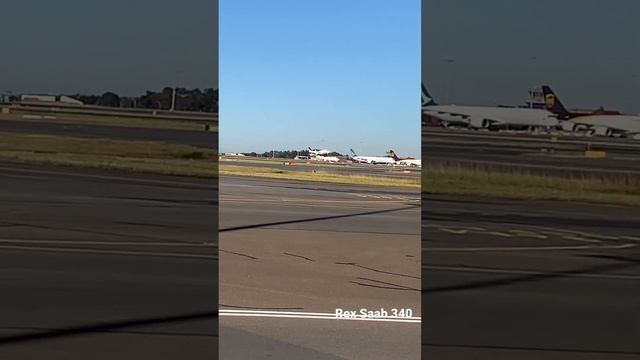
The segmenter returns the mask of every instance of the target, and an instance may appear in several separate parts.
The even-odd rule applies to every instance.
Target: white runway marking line
[[[636,241],[640,241],[640,237],[630,236],[622,236],[619,238],[626,240]]]
[[[509,232],[519,237],[528,237],[540,239],[546,239],[549,238],[545,235],[539,234],[535,232],[522,230],[506,230]]]
[[[465,229],[460,230],[445,228],[437,228],[440,230],[445,232],[454,234],[459,235],[468,233],[468,230],[463,230]]]
[[[507,233],[505,233],[496,231],[487,232],[489,233],[487,234],[491,235],[503,237],[511,237],[514,235]]]
[[[313,319],[336,320],[366,321],[389,322],[416,323],[421,323],[421,317],[391,317],[371,318],[365,317],[347,318],[337,317],[335,313],[300,312],[282,311],[252,310],[241,310],[219,309],[219,316],[256,317],[292,318],[297,319]]]

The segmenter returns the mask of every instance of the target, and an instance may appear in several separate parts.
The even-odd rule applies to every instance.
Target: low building
[[[67,96],[61,95],[46,95],[28,94],[24,94],[19,97],[22,102],[37,102],[58,103],[74,105],[82,105],[84,104],[80,101]]]

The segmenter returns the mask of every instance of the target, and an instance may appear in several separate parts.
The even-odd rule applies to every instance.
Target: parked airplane
[[[397,164],[405,166],[421,167],[421,160],[410,157],[400,157],[393,151],[395,150],[389,150],[389,153],[391,157],[395,160]]]
[[[312,157],[311,160],[313,160],[325,162],[340,162],[341,160],[341,159],[335,156],[318,156],[316,157]]]
[[[566,108],[548,85],[543,85],[542,90],[544,98],[544,102],[546,109],[556,114],[560,120],[566,120],[580,116],[599,115],[622,115],[619,111],[613,110],[606,110],[602,107],[594,110],[578,111],[575,110],[571,111]]]
[[[440,119],[443,126],[460,125],[476,129],[501,129],[499,128],[531,130],[537,128],[549,129],[555,127],[559,124],[558,120],[555,114],[543,109],[527,108],[505,107],[442,105],[437,104],[428,92],[423,83],[422,88],[422,108],[423,114]]]
[[[555,112],[560,119],[568,119],[562,123],[562,128],[566,131],[578,131],[585,130],[589,135],[608,136],[625,136],[640,139],[640,116],[627,115],[623,115],[616,111],[608,111],[601,108],[591,112],[586,115],[568,111],[564,106],[555,93],[547,86],[543,86],[543,90],[545,98],[545,106],[551,111]]]
[[[313,149],[309,146],[309,150],[310,160],[312,160],[326,162],[339,162],[342,160],[341,159],[335,156],[329,156],[332,152],[331,150],[325,149]]]
[[[320,156],[327,155],[331,153],[331,151],[327,149],[313,149],[310,147],[308,147],[310,155],[311,156]]]
[[[357,162],[361,163],[376,164],[389,164],[391,165],[396,163],[396,162],[392,157],[370,156],[358,156],[353,149],[349,149],[353,155],[352,159]]]

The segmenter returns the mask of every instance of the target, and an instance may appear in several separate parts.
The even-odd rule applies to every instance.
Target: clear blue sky
[[[402,155],[420,155],[420,0],[395,2],[384,0],[334,0],[312,1],[280,0],[221,0],[220,5],[220,151],[262,152],[274,149],[304,149],[308,146],[328,148],[346,154],[351,146],[362,155],[383,155],[390,147]]]
[[[176,84],[191,88],[217,87],[218,33],[217,0],[192,0],[183,2],[172,0],[121,0],[99,1],[73,0],[56,1],[44,0],[3,1],[0,10],[0,33],[2,37],[0,56],[0,91],[54,93],[101,93],[111,90],[121,95],[138,95],[149,89],[158,89]]]
[[[526,98],[530,86],[546,83],[552,86],[565,105],[572,107],[607,107],[630,113],[640,113],[640,16],[640,1],[634,0],[546,0],[524,1],[502,0],[423,0],[423,78],[435,99],[445,104],[447,96],[447,83],[451,81],[449,92],[450,102],[460,104],[521,104]],[[454,64],[444,63],[447,58],[456,59]]]

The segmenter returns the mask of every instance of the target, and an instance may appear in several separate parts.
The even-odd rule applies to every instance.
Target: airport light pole
[[[174,85],[172,93],[172,101],[170,111],[174,111],[175,110],[176,92],[176,88]]]
[[[175,110],[176,100],[176,96],[178,80],[180,76],[179,75],[181,74],[181,70],[180,69],[176,69],[175,73],[176,77],[172,91],[172,99],[170,111],[174,111]]]
[[[452,58],[445,58],[447,59],[443,59],[444,63],[449,64],[448,68],[449,68],[448,72],[448,76],[446,94],[446,101],[448,105],[450,102],[450,95],[452,84],[451,86],[452,80],[452,69],[451,71],[452,66],[450,66],[456,62],[456,60]]]

